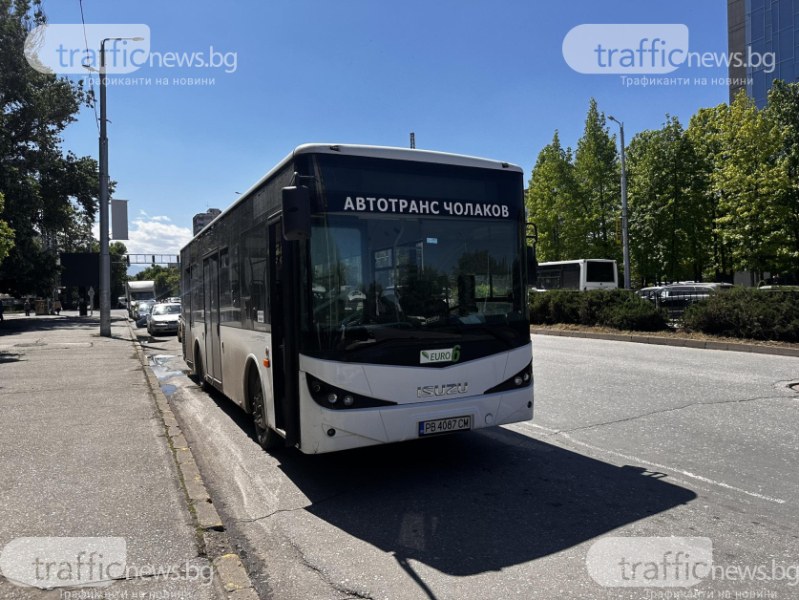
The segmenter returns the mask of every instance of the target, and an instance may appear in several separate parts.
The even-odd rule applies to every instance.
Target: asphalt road
[[[267,455],[254,442],[247,416],[219,395],[202,393],[184,373],[177,340],[143,336],[157,372],[172,402],[220,512],[262,598],[291,599],[372,598],[403,599],[610,598],[799,598],[799,500],[799,480],[794,463],[799,445],[799,397],[787,384],[799,380],[799,359],[597,340],[534,336],[536,412],[533,422],[416,442],[322,456],[305,456],[290,449]],[[591,546],[614,537],[705,537],[712,546],[714,565],[731,569],[700,581],[695,587],[645,587],[603,587],[592,577],[589,567]],[[770,569],[764,577],[740,575],[744,567]]]

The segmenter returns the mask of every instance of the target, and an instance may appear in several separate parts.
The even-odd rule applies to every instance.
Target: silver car
[[[155,305],[152,310],[147,321],[147,330],[150,335],[156,335],[166,333],[177,333],[178,329],[178,322],[181,311],[181,305],[176,303],[161,303]]]

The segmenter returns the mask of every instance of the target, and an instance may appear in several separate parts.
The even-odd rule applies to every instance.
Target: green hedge
[[[682,317],[683,326],[689,329],[709,334],[732,337],[791,342],[799,342],[799,292],[781,291],[766,291],[749,288],[735,288],[729,291],[713,295],[705,301],[688,307]]]
[[[650,302],[627,290],[597,290],[584,292],[557,290],[553,291],[531,293],[530,302],[531,323],[536,324],[574,324],[590,326],[604,326],[623,330],[654,331],[666,328],[667,322],[665,315]]]

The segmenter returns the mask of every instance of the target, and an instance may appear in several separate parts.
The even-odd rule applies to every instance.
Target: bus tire
[[[282,442],[282,438],[273,429],[268,426],[263,391],[259,376],[256,368],[251,365],[248,370],[247,383],[248,404],[251,409],[256,440],[263,449],[268,451],[279,447]]]
[[[194,355],[193,357],[194,361],[194,369],[195,377],[197,380],[198,385],[201,390],[207,390],[207,384],[205,378],[205,374],[203,361],[201,353],[200,354],[199,344],[195,344]]]

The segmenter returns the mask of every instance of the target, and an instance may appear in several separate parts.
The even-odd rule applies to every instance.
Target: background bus
[[[526,420],[533,416],[532,359],[526,291],[527,278],[522,169],[507,163],[420,150],[340,145],[301,145],[181,250],[184,357],[199,381],[214,386],[252,415],[259,442],[266,448],[284,444],[308,453],[320,453]]]
[[[538,263],[537,271],[536,288],[542,290],[567,289],[584,291],[598,289],[618,289],[618,271],[616,261],[607,259],[579,259],[575,260]]]

